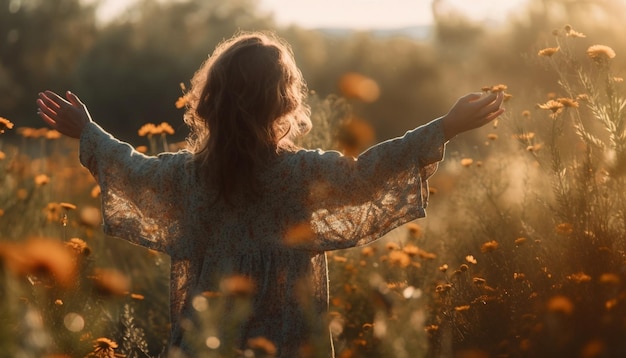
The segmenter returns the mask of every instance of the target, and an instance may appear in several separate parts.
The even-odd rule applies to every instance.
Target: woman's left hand
[[[86,124],[92,121],[91,117],[86,107],[77,96],[69,91],[66,92],[66,100],[57,94],[51,91],[47,91],[39,93],[39,97],[36,102],[38,107],[38,114],[46,123],[63,134],[73,138],[79,138]]]

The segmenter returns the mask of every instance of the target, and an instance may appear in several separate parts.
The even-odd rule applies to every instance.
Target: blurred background
[[[181,83],[186,84],[217,43],[239,30],[275,30],[292,44],[299,65],[311,90],[319,96],[338,95],[347,99],[355,115],[373,128],[373,140],[387,139],[443,114],[461,94],[489,85],[507,83],[510,92],[521,95],[545,92],[545,86],[554,85],[554,77],[535,63],[537,50],[549,43],[551,30],[569,23],[590,38],[601,39],[619,53],[625,44],[618,39],[624,28],[625,1],[518,0],[514,1],[407,0],[299,1],[269,0],[140,0],[132,1],[110,0],[2,0],[0,7],[0,115],[20,126],[43,126],[35,112],[34,101],[38,92],[47,89],[62,92],[69,89],[80,95],[96,120],[115,135],[132,143],[138,143],[137,131],[143,123],[168,121],[176,131],[176,139],[183,140],[187,133],[182,120],[182,110],[174,105],[182,94]],[[618,57],[615,66],[624,66],[624,62]]]
[[[493,124],[458,137],[446,146],[446,159],[430,182],[431,202],[426,220],[409,224],[368,247],[329,253],[331,313],[338,357],[626,357],[626,205],[626,100],[623,94],[626,44],[623,40],[626,0],[230,0],[0,0],[0,298],[0,346],[7,355],[24,357],[97,355],[158,356],[167,338],[169,258],[102,235],[99,186],[77,160],[77,142],[46,129],[34,111],[38,91],[76,92],[88,106],[94,119],[115,136],[151,153],[176,147],[187,135],[180,101],[193,74],[218,43],[240,30],[273,30],[290,42],[308,85],[315,131],[303,145],[337,148],[354,155],[376,142],[392,138],[444,114],[458,97],[470,91],[506,91],[506,113]],[[51,279],[67,270],[67,253],[49,249],[67,246],[75,252],[77,290],[55,285]],[[152,136],[137,133],[144,124],[168,122],[175,131]],[[197,329],[200,346],[213,352],[210,328]],[[31,236],[53,238],[54,243],[30,240]]]

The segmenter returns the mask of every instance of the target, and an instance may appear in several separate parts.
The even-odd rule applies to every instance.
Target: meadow
[[[487,84],[478,91],[505,91],[507,112],[496,122],[478,131],[481,141],[468,148],[451,147],[431,182],[428,218],[401,227],[370,246],[328,253],[331,289],[329,323],[336,340],[337,357],[626,357],[626,195],[626,137],[624,81],[611,65],[619,55],[609,46],[582,42],[588,37],[567,25],[551,33],[551,43],[536,53],[536,64],[548,68],[556,77],[555,92],[517,96],[513,84]],[[0,223],[3,229],[0,241],[0,346],[4,357],[159,357],[168,331],[168,257],[137,247],[102,234],[98,186],[78,161],[77,143],[45,128],[19,127],[19,118],[0,118]],[[311,103],[316,130],[306,145],[340,149],[349,154],[370,138],[371,129],[351,117],[340,98],[313,98]],[[199,296],[193,303],[203,324],[196,328],[196,340],[205,357],[238,356],[211,331],[221,302],[234,292],[217,292]],[[137,150],[152,154],[185,146],[168,140],[174,130],[165,123],[136,128],[146,143]],[[251,341],[249,350],[238,353],[246,357],[273,356],[271,341]],[[3,141],[3,131],[19,133],[18,141]],[[355,81],[349,89],[358,94],[363,81]]]

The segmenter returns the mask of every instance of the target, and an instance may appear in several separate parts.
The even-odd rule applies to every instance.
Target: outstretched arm
[[[77,96],[69,91],[65,92],[67,100],[52,91],[46,91],[42,93],[39,93],[39,97],[36,102],[38,107],[38,114],[46,123],[63,134],[73,138],[79,139],[86,124],[93,121],[86,107]]]
[[[471,93],[459,98],[455,104],[446,115],[441,118],[445,137],[448,141],[458,134],[483,126],[493,120],[505,111],[501,107],[504,96],[502,92],[497,92],[484,96],[480,93]]]

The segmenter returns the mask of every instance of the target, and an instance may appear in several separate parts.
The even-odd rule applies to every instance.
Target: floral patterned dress
[[[204,292],[218,292],[225,277],[247,277],[254,285],[251,313],[245,324],[240,326],[235,340],[242,348],[248,338],[263,337],[275,345],[278,357],[296,357],[312,337],[329,336],[324,320],[328,305],[328,278],[325,252],[369,244],[404,223],[425,216],[428,194],[427,180],[436,170],[443,157],[446,142],[440,118],[398,137],[375,145],[356,158],[344,156],[334,151],[302,150],[280,154],[258,177],[258,192],[262,194],[254,201],[237,201],[228,205],[217,199],[216,191],[201,177],[189,151],[147,156],[136,151],[129,145],[114,138],[93,122],[86,126],[80,138],[80,160],[96,179],[101,188],[105,233],[168,254],[171,258],[171,330],[170,347],[190,351],[185,345],[183,323],[194,318],[193,298]],[[332,342],[328,338],[328,353],[333,356]]]

